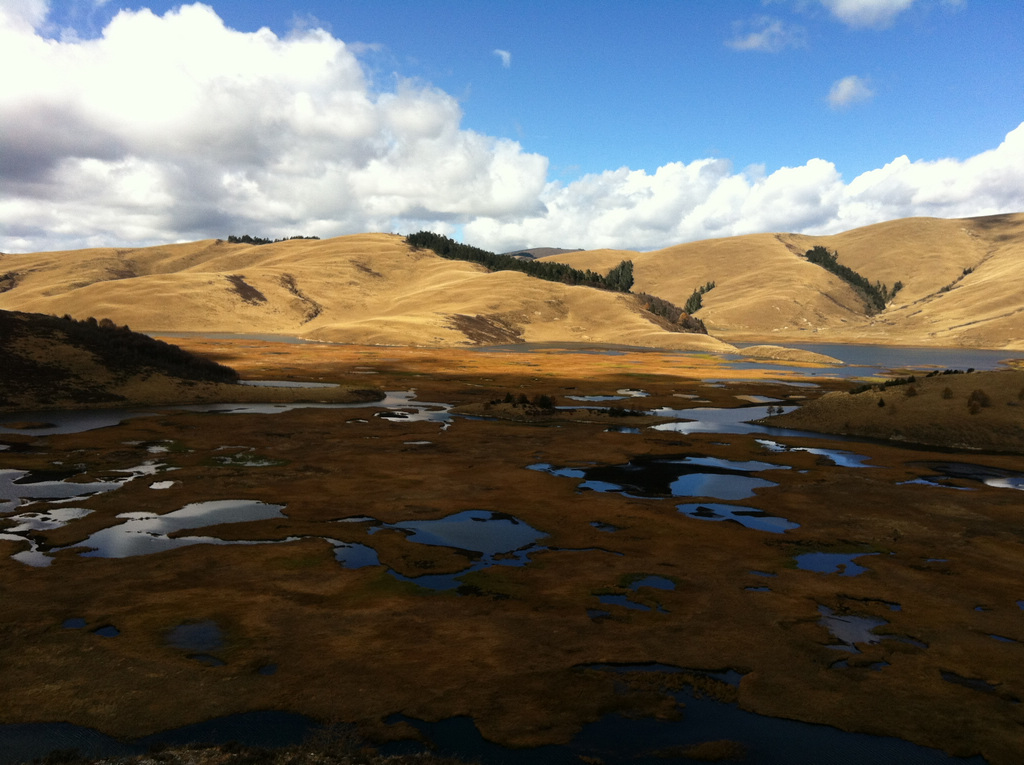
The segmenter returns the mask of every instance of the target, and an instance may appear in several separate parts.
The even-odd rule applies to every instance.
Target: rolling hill
[[[409,247],[399,235],[372,234],[250,245],[213,240],[135,249],[108,248],[61,252],[0,255],[0,309],[109,319],[145,332],[221,332],[281,334],[346,343],[441,346],[530,342],[583,342],[716,351],[729,350],[731,342],[851,342],[1024,350],[1024,306],[1017,286],[1024,282],[1024,213],[953,220],[918,218],[891,221],[830,236],[758,234],[689,243],[651,252],[613,250],[563,251],[544,259],[605,273],[625,258],[634,261],[634,292],[645,291],[682,306],[697,286],[715,282],[696,314],[707,325],[710,336],[665,331],[627,295],[542,281],[514,272],[487,273],[482,267]],[[838,253],[840,262],[873,282],[904,285],[884,311],[868,316],[862,299],[847,283],[802,256],[818,244]]]
[[[319,340],[366,344],[439,346],[528,342],[593,342],[680,349],[729,350],[731,346],[708,336],[667,331],[637,306],[632,296],[538,280],[516,272],[490,273],[475,264],[442,259],[430,251],[413,249],[398,235],[366,234],[323,240],[294,240],[262,245],[234,244],[216,240],[134,249],[99,249],[0,256],[0,309],[103,318],[149,333],[186,331],[284,334]]]
[[[786,234],[758,234],[689,243],[651,252],[603,250],[562,254],[551,258],[578,268],[609,269],[626,257],[634,262],[635,290],[651,292],[682,306],[696,287],[713,280],[715,288],[703,297],[703,308],[696,313],[712,335],[731,342],[767,340],[778,343],[813,342],[851,342],[1024,350],[1024,306],[1018,285],[1024,282],[1024,213],[961,219],[910,218],[882,223],[830,236]],[[868,278],[891,286],[900,281],[905,285],[885,311],[866,317],[862,300],[846,283],[801,256],[817,244],[839,253],[839,262]]]

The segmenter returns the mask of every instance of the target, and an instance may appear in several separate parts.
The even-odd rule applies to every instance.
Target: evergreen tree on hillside
[[[707,293],[716,286],[714,281],[708,281],[706,284],[695,289],[684,305],[683,311],[691,315],[702,308],[702,295]]]
[[[623,260],[620,264],[611,270],[605,277],[605,282],[608,288],[617,291],[626,292],[630,291],[634,283],[633,272],[633,263],[629,260]]]
[[[849,284],[862,298],[865,302],[866,312],[870,315],[883,310],[903,286],[902,281],[897,281],[891,290],[884,284],[878,281],[873,284],[866,278],[847,266],[838,263],[838,253],[819,245],[806,252],[804,257],[811,262],[824,268]]]
[[[634,283],[632,260],[623,260],[605,276],[589,270],[582,271],[561,263],[521,259],[510,255],[502,255],[459,243],[445,236],[431,232],[421,231],[406,237],[406,243],[413,247],[430,249],[441,257],[478,263],[492,271],[505,270],[519,271],[534,277],[575,286],[585,286],[625,293],[630,293]],[[640,292],[636,297],[636,305],[648,312],[667,320],[665,328],[674,331],[704,333],[708,332],[701,321],[666,300]],[[704,293],[714,287],[714,282],[709,282],[700,289]]]
[[[587,286],[614,291],[629,292],[633,283],[633,265],[631,261],[623,261],[605,276],[590,270],[582,271],[560,263],[520,259],[510,255],[497,254],[472,246],[459,243],[445,236],[431,232],[422,231],[406,236],[406,242],[414,247],[428,248],[443,258],[479,263],[491,271],[510,270],[522,272],[533,277],[575,286]]]

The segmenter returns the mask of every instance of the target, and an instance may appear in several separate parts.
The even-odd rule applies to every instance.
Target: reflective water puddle
[[[642,588],[648,587],[649,588],[672,591],[676,590],[676,584],[669,578],[653,575],[649,575],[635,580],[629,584],[629,589],[635,592]]]
[[[749,476],[750,473],[788,467],[760,461],[734,461],[702,456],[668,457],[643,457],[635,458],[623,465],[599,465],[580,468],[558,468],[546,463],[529,464],[528,469],[544,472],[563,477],[583,479],[578,489],[605,492],[618,492],[635,497],[707,497],[729,500],[753,497],[757,489],[777,486],[773,482]]]
[[[564,397],[571,400],[586,402],[599,402],[623,400],[629,398],[641,398],[648,397],[650,394],[645,391],[638,389],[623,388],[616,391],[614,395],[568,395]]]
[[[120,488],[125,481],[96,481],[85,483],[74,482],[65,479],[80,473],[80,471],[71,471],[59,480],[39,480],[38,476],[22,470],[0,469],[0,512],[11,512],[19,507],[38,500],[47,501],[70,501],[113,490]]]
[[[110,472],[124,476],[113,481],[74,482],[67,479],[83,474],[75,470],[63,472],[30,472],[17,470],[0,470],[0,514],[13,513],[17,510],[41,502],[60,505],[118,489],[137,478],[152,476],[166,468],[162,463],[146,462],[141,465]],[[0,519],[9,524],[0,533],[0,539],[27,544],[29,548],[11,555],[12,559],[34,567],[49,566],[53,559],[41,550],[33,532],[57,529],[90,514],[91,509],[63,506],[10,515]]]
[[[439,422],[445,428],[450,424],[451,418],[450,412],[451,406],[443,403],[416,401],[414,389],[403,391],[387,391],[384,398],[378,401],[343,404],[332,404],[308,402],[296,402],[271,404],[261,403],[188,405],[173,408],[178,411],[202,412],[228,414],[275,414],[306,408],[337,410],[364,409],[380,408],[385,411],[375,413],[378,417],[388,420],[399,420],[405,422]]]
[[[928,649],[927,644],[910,637],[891,634],[879,634],[875,631],[891,623],[886,620],[870,616],[860,616],[847,613],[838,613],[823,605],[819,605],[818,610],[821,615],[818,623],[827,629],[838,642],[827,644],[828,648],[853,654],[863,653],[858,645],[874,645],[884,641],[894,641],[920,649]],[[878,671],[890,665],[887,661],[882,660],[869,664],[857,664],[857,668]],[[849,669],[852,665],[846,660],[840,660],[830,665],[830,669]],[[900,611],[899,605],[882,601],[891,610]]]
[[[123,523],[100,530],[79,543],[42,551],[32,537],[20,535],[30,531],[56,528],[92,512],[82,508],[63,508],[14,516],[15,525],[0,535],[0,539],[29,543],[30,548],[13,555],[15,559],[32,566],[43,567],[53,564],[53,554],[63,550],[79,550],[82,557],[120,558],[157,553],[198,544],[223,545],[246,545],[294,542],[298,537],[275,540],[225,540],[210,536],[174,536],[177,532],[222,524],[285,518],[284,506],[249,500],[217,500],[193,503],[163,515],[144,512],[124,513],[117,516]],[[459,576],[495,565],[522,566],[529,562],[530,554],[548,549],[535,543],[546,535],[508,514],[478,510],[468,510],[441,519],[384,524],[364,515],[340,519],[337,523],[368,523],[367,533],[372,534],[382,529],[393,529],[402,532],[410,542],[463,550],[476,555],[464,570],[451,574],[405,577],[391,570],[393,576],[437,591],[462,587]],[[366,545],[324,537],[319,537],[333,546],[335,559],[347,570],[381,565],[377,551]]]
[[[80,470],[56,471],[27,471],[7,469],[0,469],[0,513],[9,513],[19,508],[40,501],[59,503],[84,499],[91,496],[115,490],[138,478],[152,476],[169,469],[165,464],[148,461],[138,466],[110,471],[124,476],[111,480],[76,482],[69,479],[85,474]]]
[[[6,520],[13,521],[15,525],[7,527],[4,531],[13,534],[34,531],[50,530],[60,528],[72,521],[86,516],[94,511],[85,508],[65,507],[58,507],[43,511],[23,513],[7,517]]]
[[[747,406],[731,408],[699,407],[688,409],[676,409],[664,407],[648,411],[649,415],[673,418],[677,421],[655,425],[651,429],[686,434],[708,433],[719,434],[761,434],[778,437],[808,437],[808,432],[775,427],[768,424],[758,424],[762,421],[770,424],[769,409],[774,413],[781,409],[785,413],[793,410],[797,407],[780,405],[768,406]],[[829,440],[848,440],[843,437],[831,435]]]
[[[346,543],[328,539],[328,541],[335,545],[334,550],[335,560],[348,570],[380,565],[378,554],[372,547],[356,543]]]
[[[737,505],[731,505],[719,503],[693,503],[677,505],[677,510],[693,518],[712,521],[732,521],[748,528],[774,533],[783,533],[789,530],[799,528],[799,524],[781,517],[771,516],[759,509]]]
[[[597,596],[599,602],[603,605],[609,605],[622,607],[629,610],[644,611],[651,611],[652,607],[638,602],[623,594],[607,594]],[[597,611],[595,617],[593,610],[589,612],[592,618],[600,618],[605,614],[610,615],[610,612],[605,612]],[[659,605],[656,607],[658,612],[663,613],[669,613]]]
[[[731,500],[753,497],[758,489],[774,487],[776,483],[747,475],[751,473],[790,467],[756,460],[740,461],[693,455],[680,457],[637,457],[622,465],[600,465],[577,468],[553,466],[547,463],[531,464],[527,468],[556,476],[577,479],[579,491],[616,492],[631,497],[655,498],[687,496]],[[772,516],[757,508],[717,503],[695,503],[676,506],[679,511],[691,517],[704,520],[734,521],[748,528],[780,534],[800,526],[784,518]]]
[[[1004,700],[1014,703],[1020,703],[1020,699],[1001,688],[1002,683],[992,683],[981,678],[967,677],[963,676],[951,671],[941,671],[941,678],[947,682],[962,686],[966,688],[988,694],[993,694]]]
[[[323,388],[336,388],[341,386],[337,383],[310,382],[300,381],[255,380],[240,380],[238,384],[247,386],[260,387],[287,388],[308,388],[312,389]]]
[[[424,575],[416,577],[407,577],[390,570],[392,576],[433,590],[450,590],[463,586],[459,578],[469,573],[496,565],[521,566],[528,564],[530,555],[548,548],[536,545],[537,541],[547,536],[544,532],[539,531],[508,514],[478,510],[467,510],[441,519],[421,521],[405,521],[393,524],[381,524],[368,529],[371,534],[381,529],[396,529],[406,534],[408,541],[420,544],[447,547],[478,553],[479,557],[463,570],[454,574]]]
[[[399,522],[394,524],[384,524],[383,528],[393,528],[406,532],[409,541],[421,544],[451,547],[477,552],[487,556],[520,551],[546,535],[508,514],[476,510],[469,510],[436,520]]]
[[[1024,473],[988,466],[957,462],[919,462],[907,464],[911,467],[923,468],[933,472],[932,476],[924,476],[908,483],[923,483],[950,488],[965,488],[955,486],[949,480],[966,480],[984,483],[987,486],[1017,490],[1024,490]]]
[[[805,452],[822,457],[841,467],[856,468],[865,468],[874,467],[864,464],[870,457],[842,450],[820,448],[788,446],[772,440],[762,439],[755,439],[757,443],[769,451],[775,453],[781,453],[793,451]]]
[[[817,609],[822,616],[818,623],[827,628],[831,635],[837,639],[840,643],[828,645],[832,648],[847,651],[851,653],[861,653],[856,644],[878,644],[884,636],[876,635],[874,630],[890,623],[883,619],[845,614],[838,614],[822,604]]]
[[[795,556],[796,565],[798,569],[827,574],[837,573],[843,576],[855,576],[865,573],[868,569],[854,563],[854,559],[876,555],[880,553],[854,553],[850,554],[840,553],[811,552]]]
[[[637,576],[623,586],[627,592],[596,593],[595,596],[601,605],[616,606],[630,610],[648,612],[653,610],[659,613],[670,613],[661,604],[649,599],[645,602],[641,602],[633,596],[643,589],[649,589],[665,591],[675,591],[676,583],[670,579],[655,575]],[[611,617],[611,612],[597,609],[588,609],[587,614],[592,620],[599,621]]]
[[[32,427],[12,427],[25,415],[13,414],[0,416],[0,433],[15,433],[39,436],[76,433],[118,425],[128,419],[146,416],[154,416],[161,411],[178,411],[232,414],[274,414],[309,408],[326,409],[363,409],[382,408],[386,410],[403,410],[402,414],[397,414],[387,419],[400,419],[404,421],[428,421],[441,423],[444,430],[451,423],[450,404],[416,401],[414,388],[406,391],[388,391],[381,401],[344,404],[316,403],[312,402],[219,404],[185,405],[149,410],[61,410],[32,413],[33,420]]]
[[[227,523],[236,523],[286,517],[281,512],[285,506],[247,500],[217,500],[190,504],[178,510],[162,515],[150,513],[126,513],[115,516],[125,522],[96,532],[81,542],[50,551],[55,552],[67,549],[90,548],[80,554],[84,557],[119,558],[156,553],[197,544],[231,545],[236,544],[260,544],[252,541],[227,541],[212,537],[198,536],[170,537],[173,532]],[[54,561],[49,554],[38,553],[27,560],[24,554],[11,556],[33,566],[48,566]]]

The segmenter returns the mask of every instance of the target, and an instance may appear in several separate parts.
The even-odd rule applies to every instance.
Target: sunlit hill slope
[[[1019,285],[1024,283],[1024,213],[962,219],[911,218],[881,223],[830,236],[808,236],[792,234],[759,234],[696,242],[645,253],[604,250],[563,254],[553,259],[579,268],[608,269],[626,257],[634,261],[635,290],[647,290],[682,306],[695,288],[712,280],[716,286],[702,298],[703,306],[697,313],[712,335],[731,342],[767,340],[774,342],[844,342],[1024,349],[1024,302]],[[868,317],[863,302],[850,286],[836,276],[804,259],[801,255],[818,244],[838,253],[839,261],[870,280],[892,286],[899,280],[904,285],[884,311]]]
[[[415,250],[397,235],[367,234],[324,240],[295,240],[263,245],[233,244],[218,240],[134,249],[99,249],[0,256],[0,309],[103,318],[146,332],[181,331],[285,334],[338,342],[393,345],[453,345],[551,341],[609,343],[668,348],[722,350],[730,347],[709,336],[667,331],[638,307],[632,296],[538,280],[516,272],[490,273],[475,264],[442,259],[429,250]]]
[[[482,267],[409,247],[399,235],[374,234],[251,245],[212,240],[155,247],[0,255],[0,309],[109,319],[141,331],[270,333],[349,343],[434,346],[528,342],[589,342],[685,349],[728,350],[727,342],[857,342],[1024,350],[1024,306],[1018,285],[1024,282],[1024,213],[955,220],[917,218],[892,221],[829,236],[759,234],[689,243],[651,252],[597,250],[559,253],[546,259],[605,273],[625,258],[634,261],[634,292],[644,291],[683,306],[696,287],[714,282],[695,315],[706,323],[710,336],[669,332],[622,294],[543,281],[512,272],[487,273]],[[835,275],[807,261],[802,254],[818,244],[838,253],[838,261],[873,282],[904,285],[885,309],[871,315],[854,289]]]

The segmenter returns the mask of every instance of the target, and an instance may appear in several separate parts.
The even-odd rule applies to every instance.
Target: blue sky
[[[0,26],[26,46],[32,89],[0,97],[0,125],[37,124],[66,116],[70,137],[50,126],[0,146],[0,251],[183,240],[236,233],[333,235],[368,230],[436,229],[497,250],[533,246],[656,248],[692,239],[774,230],[826,233],[908,215],[951,217],[1024,210],[1024,5],[1018,0],[601,0],[585,1],[423,0],[242,2],[215,0],[205,5],[91,0],[0,0]],[[72,63],[83,73],[76,89],[54,84],[53,72]],[[177,108],[154,102],[145,82],[148,71]],[[296,63],[299,50],[316,50],[322,64]],[[280,98],[280,113],[268,113],[266,94]],[[194,122],[213,112],[221,117],[198,130]],[[135,51],[118,39],[148,40]],[[151,58],[168,41],[162,61]]]

